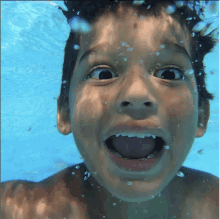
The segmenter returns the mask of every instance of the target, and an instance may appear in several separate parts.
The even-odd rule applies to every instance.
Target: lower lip
[[[145,171],[148,170],[152,169],[161,159],[162,156],[164,152],[164,148],[157,154],[155,158],[153,158],[146,160],[142,161],[134,160],[128,160],[121,158],[120,158],[113,153],[106,147],[108,149],[106,150],[110,158],[114,163],[121,168],[121,167],[127,170]]]

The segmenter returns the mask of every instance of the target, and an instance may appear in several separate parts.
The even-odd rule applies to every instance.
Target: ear
[[[57,100],[57,125],[58,131],[64,135],[67,135],[71,133],[71,125],[70,118],[69,107],[67,103],[61,104],[60,97],[60,95]]]
[[[196,137],[202,137],[206,131],[209,118],[210,112],[210,106],[209,102],[202,102],[200,107],[199,108],[199,112],[198,125],[196,135]]]

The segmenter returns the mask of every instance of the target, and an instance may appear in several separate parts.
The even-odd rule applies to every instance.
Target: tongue
[[[137,159],[144,158],[151,153],[154,149],[155,145],[155,141],[151,138],[144,138],[131,137],[133,138],[128,137],[124,137],[120,136],[120,137],[113,136],[112,139],[112,143],[115,148],[116,151],[120,153],[123,157]]]

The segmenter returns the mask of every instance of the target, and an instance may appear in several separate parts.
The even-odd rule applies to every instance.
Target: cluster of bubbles
[[[201,35],[206,35],[210,33],[215,29],[215,33],[213,33],[213,37],[217,38],[218,40],[219,30],[218,31],[219,23],[219,9],[218,11],[219,6],[217,1],[201,1],[197,2],[196,0],[196,3],[195,8],[202,21],[196,24],[193,29],[194,32],[200,32],[202,31]],[[85,33],[89,33],[92,29],[91,25],[84,19],[80,17],[79,16],[80,12],[77,12],[77,16],[72,17],[68,22],[70,26],[72,31],[76,32]],[[166,13],[169,14],[173,14],[177,9],[186,5],[191,9],[193,10],[194,8],[194,1],[188,1],[190,2],[182,1],[176,1],[174,5],[169,5],[166,9]],[[144,4],[145,1],[139,1],[141,0],[137,1],[133,1],[134,6],[135,5],[140,5]],[[190,17],[189,16],[188,20],[192,20],[194,18]],[[147,9],[148,9],[152,6],[148,5]],[[202,11],[201,13],[201,9],[203,9]]]

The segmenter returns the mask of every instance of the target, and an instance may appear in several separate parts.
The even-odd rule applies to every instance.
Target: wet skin
[[[144,207],[151,209],[153,215],[158,213],[158,209],[154,207],[162,200],[158,198],[151,200],[151,196],[156,196],[162,191],[166,192],[166,185],[172,180],[186,158],[193,144],[195,137],[200,137],[205,133],[209,115],[209,104],[202,104],[201,108],[198,107],[198,93],[194,74],[178,71],[179,68],[188,71],[192,69],[191,58],[191,33],[186,29],[182,29],[179,24],[168,15],[163,12],[160,18],[149,18],[143,19],[133,16],[134,11],[130,10],[122,15],[121,20],[109,15],[101,17],[93,26],[93,31],[81,36],[80,51],[71,82],[69,99],[70,121],[63,126],[59,113],[60,125],[60,131],[65,134],[72,132],[79,150],[93,176],[88,180],[92,183],[96,181],[105,188],[101,191],[107,195],[104,208],[114,210],[109,203],[114,203],[115,199],[123,201],[123,209],[127,210]],[[126,124],[132,126],[144,126],[150,130],[159,130],[165,134],[170,150],[166,151],[163,163],[152,170],[140,173],[133,171],[127,171],[117,167],[109,158],[104,149],[104,141],[107,137],[108,130],[119,124]],[[161,78],[159,69],[165,69],[171,67],[177,69],[174,79]],[[99,79],[99,72],[92,71],[94,67],[109,69],[106,80]],[[80,60],[84,53],[95,46],[101,44],[107,44],[101,48]],[[175,48],[174,44],[184,47],[189,56],[180,52]],[[123,48],[121,42],[126,42],[129,46]],[[133,52],[127,51],[128,47],[133,48]],[[132,181],[132,186],[127,185],[127,181]],[[84,80],[90,71],[90,77]],[[165,48],[159,48],[164,43]],[[160,62],[160,68],[156,64]],[[157,56],[156,52],[161,52]]]
[[[200,183],[206,175],[198,177],[198,171],[194,171],[185,169],[185,174],[191,173],[190,177],[179,178],[175,175],[181,167],[193,144],[195,137],[202,137],[206,130],[209,116],[209,104],[202,103],[199,109],[198,104],[198,95],[196,81],[194,75],[186,72],[192,68],[191,60],[191,35],[189,31],[181,28],[179,24],[163,12],[160,18],[148,18],[144,19],[134,16],[135,11],[129,10],[118,19],[113,15],[109,14],[100,18],[97,22],[92,25],[93,29],[90,33],[82,35],[80,39],[80,49],[70,86],[69,101],[69,111],[63,107],[58,109],[57,120],[59,132],[66,134],[73,133],[77,146],[85,162],[76,173],[75,179],[71,174],[73,169],[63,171],[39,183],[40,188],[38,192],[39,196],[38,201],[42,199],[48,202],[48,207],[41,205],[37,210],[44,216],[50,211],[56,211],[57,215],[68,216],[68,218],[99,218],[100,214],[104,215],[108,218],[131,218],[146,218],[146,210],[148,218],[169,218],[175,215],[181,219],[188,212],[202,207],[206,204],[211,208],[213,199],[218,199],[212,193],[217,193],[217,178],[209,176],[209,185]],[[104,142],[108,136],[107,131],[119,124],[126,124],[132,126],[144,126],[148,130],[160,131],[165,137],[170,149],[166,150],[161,163],[151,170],[141,172],[124,170],[116,166],[109,158],[104,149]],[[209,218],[217,218],[216,207],[209,216],[210,209],[203,213],[190,213],[190,218],[200,218],[205,215]],[[170,68],[175,68],[175,79],[162,78],[160,70]],[[96,53],[91,54],[80,60],[84,52],[101,43],[108,43],[105,47],[99,48]],[[87,167],[91,174],[86,183],[82,177]],[[179,51],[173,44],[183,47],[190,57]],[[103,73],[105,79],[99,79],[99,73],[107,69],[107,73]],[[94,67],[102,68],[99,72],[92,71]],[[210,194],[207,202],[203,201],[206,194]],[[122,47],[121,42],[127,42],[128,47]],[[134,51],[126,51],[131,46]],[[189,196],[195,192],[198,196]],[[166,48],[159,48],[163,43]],[[90,210],[92,205],[97,210]],[[72,211],[78,212],[75,217]],[[128,181],[132,181],[132,185],[128,185]],[[161,52],[157,56],[156,52]],[[160,62],[160,67],[156,64]],[[86,76],[91,73],[89,78]],[[186,69],[183,71],[177,69]]]

